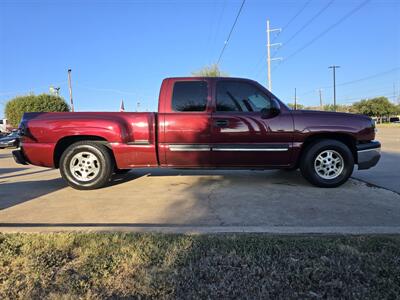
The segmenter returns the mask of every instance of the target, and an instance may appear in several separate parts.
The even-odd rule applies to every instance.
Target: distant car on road
[[[391,117],[389,120],[390,123],[400,123],[400,117]]]
[[[18,138],[19,138],[18,132],[16,131],[13,132],[9,134],[4,137],[0,137],[0,149],[15,147],[18,147],[19,142]]]

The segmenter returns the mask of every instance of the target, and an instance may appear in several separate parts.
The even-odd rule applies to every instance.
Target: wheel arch
[[[53,157],[54,167],[59,169],[59,165],[61,157],[64,151],[71,145],[77,142],[82,141],[87,141],[98,142],[105,145],[110,153],[111,157],[114,161],[115,163],[115,159],[114,154],[110,146],[108,141],[103,137],[94,135],[79,135],[75,136],[66,136],[57,141],[54,151]]]
[[[319,141],[328,139],[333,140],[339,141],[346,145],[349,148],[353,155],[354,161],[357,162],[357,147],[356,149],[357,141],[356,139],[353,135],[345,133],[338,133],[328,132],[326,133],[322,133],[314,134],[306,138],[303,143],[300,151],[296,165],[298,166],[301,158],[308,147],[313,144]]]

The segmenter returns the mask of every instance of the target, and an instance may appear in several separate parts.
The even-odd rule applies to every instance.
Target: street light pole
[[[71,74],[71,69],[68,69],[68,81],[69,89],[70,99],[71,111],[74,112],[74,107],[72,95],[72,91]]]
[[[333,81],[334,97],[334,111],[336,111],[336,79],[335,72],[336,68],[340,68],[340,66],[334,65],[328,67],[332,69],[333,69]]]
[[[323,110],[323,106],[322,95],[322,90],[320,87],[319,91],[319,95],[320,105],[320,109]]]

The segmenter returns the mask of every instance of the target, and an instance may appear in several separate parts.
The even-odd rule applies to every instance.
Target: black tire
[[[312,184],[319,187],[331,188],[339,186],[346,182],[353,172],[354,166],[354,158],[352,153],[348,146],[341,142],[336,140],[324,139],[310,145],[305,149],[301,158],[300,169],[303,176]],[[337,174],[332,170],[332,176],[338,176],[331,179],[323,178],[324,174],[319,174],[314,165],[318,156],[325,153],[324,151],[333,151],[336,158],[341,159],[343,168],[339,168]],[[340,157],[336,155],[340,153]],[[337,166],[341,166],[340,162]]]
[[[88,190],[100,188],[104,186],[109,182],[114,170],[114,162],[107,147],[97,142],[91,141],[79,141],[69,146],[62,154],[60,161],[60,172],[64,180],[73,188],[81,190]],[[80,152],[83,156],[88,155],[94,155],[95,159],[96,172],[91,173],[93,178],[82,180],[78,179],[79,175],[75,170],[74,174],[70,167],[72,159],[76,160],[75,156],[79,156]]]

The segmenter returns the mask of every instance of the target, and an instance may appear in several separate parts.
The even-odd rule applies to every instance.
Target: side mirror
[[[279,105],[276,101],[272,101],[271,103],[272,105],[269,109],[265,108],[264,107],[261,111],[261,114],[262,118],[266,119],[268,118],[272,118],[280,114],[280,109]]]

